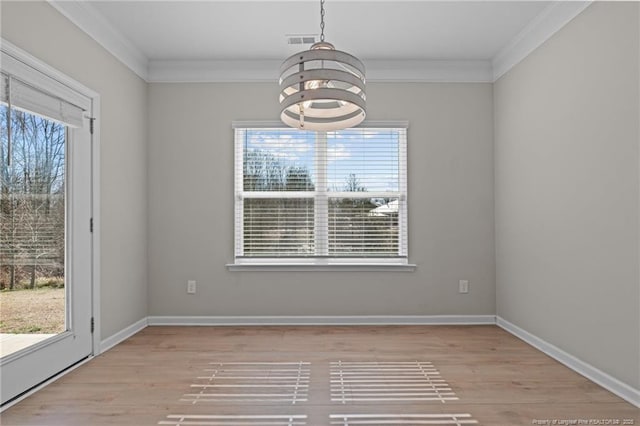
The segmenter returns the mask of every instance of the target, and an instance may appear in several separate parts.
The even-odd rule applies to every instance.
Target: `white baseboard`
[[[148,319],[149,318],[145,317],[120,331],[105,339],[100,342],[100,353],[103,353],[137,333],[148,326]]]
[[[634,405],[640,408],[640,390],[634,388],[568,353],[519,327],[498,316],[496,316],[496,323],[498,326],[529,344],[573,370]]]
[[[495,325],[495,315],[410,315],[408,316],[152,316],[148,317],[148,325],[152,326],[167,325],[194,326],[257,326],[288,325],[292,326],[301,325]]]

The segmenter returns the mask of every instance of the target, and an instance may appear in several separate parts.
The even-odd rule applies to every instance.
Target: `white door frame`
[[[93,130],[91,140],[91,197],[90,204],[92,221],[91,250],[91,297],[93,326],[93,332],[91,336],[92,356],[100,354],[101,339],[100,326],[100,253],[100,231],[101,227],[100,212],[100,114],[100,95],[87,87],[64,74],[2,38],[0,38],[0,50],[3,55],[8,55],[24,65],[21,69],[31,84],[39,87],[38,80],[43,82],[52,79],[62,84],[57,93],[50,93],[62,98],[71,99],[79,96],[90,99],[92,123]]]

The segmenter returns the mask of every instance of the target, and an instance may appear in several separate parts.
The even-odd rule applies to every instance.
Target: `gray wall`
[[[102,114],[98,123],[101,131],[101,237],[101,334],[103,339],[147,316],[147,166],[147,84],[78,28],[45,2],[13,2],[1,1],[1,33],[2,37],[100,94]]]
[[[594,3],[542,46],[495,83],[495,166],[497,274],[497,314],[505,319],[636,388],[640,388],[639,175],[639,3]]]
[[[233,261],[233,120],[278,120],[277,84],[157,84],[149,86],[149,283],[149,315],[366,315],[495,314],[493,222],[493,129],[492,84],[368,84],[368,120],[408,120],[410,261],[419,265],[416,272],[351,273],[345,272],[284,273],[228,272],[224,265]],[[185,288],[187,279],[198,280],[198,295],[188,295]],[[458,279],[470,279],[470,294],[458,294]]]

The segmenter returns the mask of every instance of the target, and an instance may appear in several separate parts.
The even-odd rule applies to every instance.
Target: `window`
[[[284,128],[235,127],[235,250],[236,264],[407,264],[407,249],[406,127],[360,128],[329,132],[315,132]]]

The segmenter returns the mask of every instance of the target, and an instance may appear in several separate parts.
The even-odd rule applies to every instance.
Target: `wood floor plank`
[[[541,424],[545,421],[568,424],[622,424],[625,419],[630,424],[640,425],[640,410],[495,326],[384,326],[322,327],[318,326],[250,327],[155,327],[146,329],[2,413],[0,419],[1,425],[74,426],[151,425],[176,423],[176,415],[188,415],[191,422],[260,424],[269,415],[276,424],[282,415],[306,416],[304,420],[308,426],[330,425],[332,415],[347,415],[349,424],[371,424],[369,415],[378,415],[379,424],[428,424],[425,419],[444,419],[449,415],[463,415],[481,425],[504,426]],[[445,400],[419,399],[406,383],[423,383],[414,375],[416,363],[429,363],[457,399]],[[306,397],[293,404],[290,399],[271,401],[259,393],[288,393],[291,387],[276,387],[291,372],[288,363],[304,362],[309,374],[291,382],[306,385],[297,389]],[[366,385],[345,385],[344,395],[359,395],[362,400],[343,403],[332,398],[338,388],[330,384],[339,362],[349,365],[365,365],[360,369],[343,369]],[[200,393],[222,395],[215,401],[184,401],[183,395]],[[245,386],[252,383],[267,383],[275,387]],[[213,371],[226,371],[212,379]],[[368,398],[371,394],[379,395],[379,401]]]

